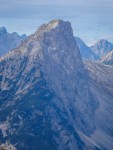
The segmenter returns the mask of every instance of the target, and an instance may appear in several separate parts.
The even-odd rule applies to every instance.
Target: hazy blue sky
[[[34,32],[42,23],[45,23],[53,19],[59,18],[62,19],[70,21],[74,30],[74,35],[77,36],[81,37],[83,40],[89,44],[93,43],[99,39],[104,38],[109,40],[113,43],[113,0],[17,0],[0,0],[0,27],[5,26],[8,30],[10,32],[16,31],[21,34],[24,33],[30,34]]]

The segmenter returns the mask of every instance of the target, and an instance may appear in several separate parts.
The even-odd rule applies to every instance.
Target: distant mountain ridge
[[[100,59],[99,56],[94,53],[91,49],[91,48],[86,45],[79,37],[75,37],[78,47],[79,47],[82,58],[86,59],[95,60],[99,60]]]
[[[102,39],[95,44],[90,47],[94,53],[98,55],[100,58],[104,57],[107,53],[113,50],[113,44],[112,43],[107,41],[108,40]]]
[[[19,46],[23,40],[25,40],[27,36],[24,34],[21,36],[17,35],[19,34],[15,32],[11,33],[8,33],[6,28],[5,27],[1,27],[0,30],[0,56],[4,55],[5,54],[9,51]]]

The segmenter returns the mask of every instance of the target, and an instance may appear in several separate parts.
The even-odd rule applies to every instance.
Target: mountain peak
[[[101,39],[100,42],[109,42],[105,39]]]
[[[86,45],[79,37],[75,37],[76,41],[80,51],[82,58],[86,59],[97,60],[99,59],[98,55],[95,54],[91,49],[91,48]]]
[[[113,50],[113,44],[106,40],[106,39],[102,39],[95,44],[96,45],[91,46],[92,51],[96,53],[98,56],[102,58],[104,56],[109,52]]]
[[[106,45],[112,45],[112,43],[105,39],[102,39],[98,41],[95,45],[101,46]]]
[[[96,43],[99,44],[112,44],[109,42],[105,39],[101,39],[101,40]]]
[[[32,148],[33,150],[42,149],[44,150],[49,149],[58,150],[67,149],[71,150],[100,149],[113,149],[112,141],[113,137],[111,133],[112,129],[110,124],[113,124],[113,117],[112,119],[113,110],[111,106],[113,106],[113,97],[112,93],[113,89],[113,79],[112,75],[113,73],[112,68],[106,67],[98,63],[90,62],[86,62],[86,66],[84,66],[75,38],[73,35],[72,29],[70,23],[60,20],[54,20],[40,27],[38,31],[27,38],[20,46],[4,56],[0,58],[0,127],[0,141],[2,142],[9,141],[15,145],[18,150],[28,150]],[[98,136],[101,137],[98,141]],[[108,73],[110,76],[106,77]]]
[[[54,20],[53,20],[46,24],[44,24],[40,27],[39,28],[37,32],[48,32],[52,30],[56,30],[57,28],[57,31],[61,30],[64,31],[68,31],[66,30],[71,31],[72,34],[72,30],[71,23],[67,21],[64,21],[60,19],[56,19]]]
[[[5,27],[1,27],[0,29],[0,33],[7,33],[7,29]]]
[[[21,45],[22,42],[25,38],[26,40],[26,35],[24,35],[20,36],[17,32],[9,33],[5,27],[1,27],[0,30],[0,58],[2,56],[11,50],[14,49],[20,45]]]

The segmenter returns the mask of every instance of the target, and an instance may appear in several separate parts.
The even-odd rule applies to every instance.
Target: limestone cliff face
[[[87,149],[89,146],[93,149],[97,149],[98,145],[93,144],[89,139],[88,145],[85,140],[80,137],[88,137],[95,131],[96,127],[94,120],[94,115],[98,105],[98,99],[94,97],[90,90],[89,83],[89,76],[83,64],[76,42],[70,23],[62,20],[54,20],[46,24],[42,25],[34,34],[30,36],[24,41],[20,47],[12,51],[0,59],[0,118],[1,140],[8,140],[16,146],[20,150],[37,150],[37,146],[41,150],[47,150],[45,149],[54,150],[65,150],[67,149],[72,150],[76,149],[77,150]]]

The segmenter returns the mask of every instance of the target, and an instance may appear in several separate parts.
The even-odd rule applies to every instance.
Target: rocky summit
[[[3,143],[7,141],[16,147],[17,150],[73,150],[109,150],[113,148],[113,142],[112,144],[113,136],[112,132],[113,130],[112,125],[113,121],[112,117],[113,109],[113,97],[112,93],[113,89],[113,81],[112,79],[113,71],[112,67],[102,65],[88,61],[82,61],[79,49],[76,42],[70,22],[64,21],[58,19],[42,25],[37,31],[26,39],[19,47],[0,58],[0,141]],[[111,77],[104,77],[110,72]]]

